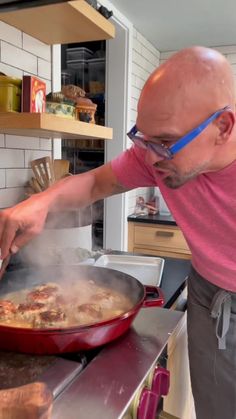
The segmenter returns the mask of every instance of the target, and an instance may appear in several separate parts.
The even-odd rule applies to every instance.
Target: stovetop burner
[[[44,382],[52,392],[54,399],[58,396],[71,381],[77,376],[97,354],[98,350],[94,351],[89,351],[86,353],[80,353],[66,354],[62,356],[40,356],[8,352],[0,352],[0,390],[7,389],[24,385],[35,382]]]

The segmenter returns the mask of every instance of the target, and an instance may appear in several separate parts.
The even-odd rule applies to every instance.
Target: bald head
[[[183,117],[183,115],[188,115],[189,121],[189,125],[191,128],[191,115],[195,115],[195,123],[197,114],[199,121],[224,106],[229,105],[234,109],[235,100],[234,95],[234,79],[231,67],[224,56],[212,49],[201,47],[192,47],[180,51],[173,55],[163,64],[154,71],[145,84],[141,94],[138,106],[138,116],[137,125],[142,129],[143,120],[149,117],[165,119],[173,118],[173,121]]]

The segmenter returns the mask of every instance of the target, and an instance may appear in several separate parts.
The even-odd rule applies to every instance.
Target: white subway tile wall
[[[5,147],[5,138],[4,134],[0,134],[0,147]]]
[[[6,176],[5,169],[0,169],[0,188],[5,188],[6,184]]]
[[[32,74],[37,74],[37,57],[27,52],[20,48],[14,46],[10,44],[3,41],[1,41],[1,62],[21,69],[22,70],[29,72]]]
[[[52,154],[52,144],[51,139],[48,139],[0,134],[0,208],[5,208],[15,204],[25,198],[26,194],[25,186],[33,174],[30,168],[30,160],[41,157],[47,156]],[[35,76],[46,82],[47,88],[47,93],[51,91],[51,47],[14,28],[0,21],[0,71],[10,76],[21,78],[26,74]]]
[[[26,195],[25,194],[25,188],[23,187],[17,187],[15,188],[8,188],[0,189],[0,200],[2,208],[10,207],[11,206],[16,204],[24,199]]]
[[[30,168],[30,162],[33,160],[38,159],[47,156],[51,155],[50,154],[50,152],[43,150],[25,150],[25,167],[28,168],[26,167]]]
[[[6,187],[13,188],[17,187],[21,187],[23,185],[27,182],[29,178],[32,174],[30,169],[25,169],[19,168],[21,169],[6,169]]]
[[[132,61],[132,82],[131,97],[130,128],[134,125],[136,121],[137,111],[137,105],[140,93],[143,86],[145,82],[154,69],[159,65],[160,56],[160,52],[134,28],[133,42]],[[150,194],[150,188],[138,188],[138,189],[128,192],[128,214],[131,214],[134,210],[137,196],[143,196],[147,200]],[[129,141],[128,145],[131,143]]]

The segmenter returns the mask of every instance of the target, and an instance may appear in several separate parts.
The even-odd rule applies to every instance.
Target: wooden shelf
[[[53,4],[49,5],[23,9],[4,13],[0,13],[0,20],[47,44],[65,44],[70,43],[103,40],[115,37],[115,27],[97,11],[84,0],[75,0],[63,3]]]
[[[51,138],[74,139],[112,139],[112,128],[97,125],[57,116],[45,113],[0,113],[0,133],[22,136],[31,137]]]

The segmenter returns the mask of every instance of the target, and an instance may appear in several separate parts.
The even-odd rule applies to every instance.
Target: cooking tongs
[[[0,259],[0,282],[1,280],[2,279],[6,269],[10,260],[11,254],[9,254],[4,260]]]

